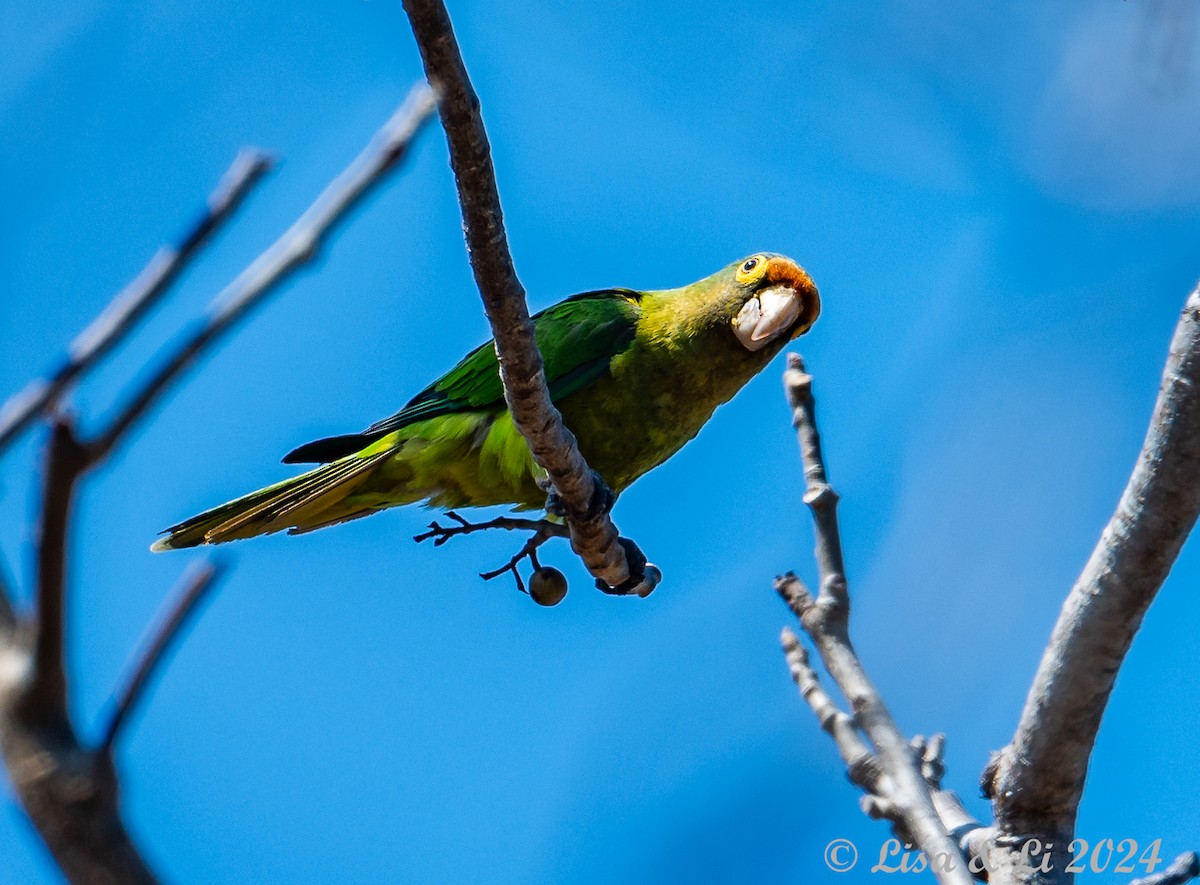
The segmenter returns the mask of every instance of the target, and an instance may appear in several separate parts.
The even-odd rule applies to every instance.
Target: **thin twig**
[[[383,127],[378,131],[361,153],[331,182],[297,220],[214,299],[207,320],[181,341],[158,369],[136,391],[89,447],[89,461],[101,461],[129,429],[153,407],[157,400],[185,369],[284,282],[292,273],[315,258],[326,239],[347,217],[349,212],[397,167],[425,123],[433,116],[434,96],[426,84],[417,84]]]
[[[526,558],[530,559],[536,569],[537,563],[536,551],[551,538],[559,534],[557,530],[562,528],[552,523],[546,523],[547,527],[553,527],[554,531],[548,531],[546,527],[541,528],[534,532],[525,542],[521,549],[505,564],[493,570],[481,573],[480,577],[485,581],[489,581],[507,572],[512,573],[521,592],[527,592],[525,588],[517,567]]]
[[[438,94],[438,106],[449,147],[450,161],[456,178],[471,266],[493,332],[507,403],[515,425],[528,443],[536,463],[546,471],[563,508],[570,531],[572,546],[592,575],[611,588],[620,588],[643,595],[653,588],[658,569],[635,574],[627,557],[628,538],[623,543],[608,513],[611,494],[587,464],[550,398],[523,287],[517,276],[508,245],[487,135],[479,111],[479,102],[464,65],[447,11],[441,0],[403,0],[429,79]]]
[[[1094,552],[1068,596],[1041,661],[1013,739],[996,760],[985,787],[993,800],[997,825],[1005,831],[1061,841],[1070,839],[1093,745],[1114,681],[1144,614],[1165,579],[1200,512],[1200,288],[1189,297],[1174,335],[1149,430],[1127,487]]]
[[[432,539],[436,548],[454,537],[494,529],[513,531],[529,531],[533,533],[526,541],[518,552],[503,565],[493,570],[481,573],[480,577],[487,582],[509,571],[513,576],[517,587],[523,594],[528,592],[518,570],[519,563],[528,558],[537,567],[536,551],[552,537],[569,537],[567,526],[544,519],[501,517],[479,523],[472,523],[455,511],[446,511],[446,516],[458,524],[454,526],[443,526],[435,520],[429,524],[429,531],[415,536],[414,540],[418,543]]]
[[[777,579],[776,587],[813,641],[829,674],[848,700],[855,721],[874,748],[883,776],[891,783],[885,798],[891,806],[876,809],[899,824],[930,858],[962,858],[959,847],[940,820],[918,760],[895,723],[852,646],[848,631],[849,599],[836,512],[837,496],[828,482],[817,429],[811,379],[798,355],[789,354],[785,385],[798,437],[808,487],[804,499],[813,513],[820,591],[815,599],[793,574]],[[964,862],[948,864],[934,871],[940,882],[968,885],[972,880]]]
[[[919,761],[921,773],[930,789],[934,807],[944,827],[959,846],[963,856],[969,859],[968,869],[982,879],[996,834],[994,827],[986,826],[968,812],[957,793],[942,786],[945,773],[944,755],[945,743],[945,734],[936,734],[931,737],[915,736],[910,743],[915,757]]]
[[[180,637],[185,627],[223,571],[216,563],[205,563],[184,577],[179,588],[165,607],[165,613],[150,630],[149,637],[116,700],[112,714],[97,751],[106,755],[110,755],[123,726],[142,698],[150,681],[164,662],[166,654]]]
[[[1168,867],[1159,873],[1133,880],[1129,885],[1182,885],[1200,876],[1200,858],[1195,851],[1189,851],[1182,854]]]
[[[271,159],[257,149],[242,149],[207,200],[207,209],[176,246],[162,246],[146,266],[113,300],[108,306],[70,345],[66,359],[48,378],[34,381],[0,407],[0,453],[73,383],[133,330],[139,321],[158,303],[194,256],[213,234],[232,214],[272,165]]]
[[[433,539],[435,547],[441,546],[453,537],[496,529],[511,531],[531,531],[544,533],[547,539],[551,537],[568,537],[568,531],[565,526],[547,520],[509,517],[499,517],[480,523],[471,523],[455,511],[447,511],[445,515],[458,524],[454,526],[443,526],[435,520],[429,524],[429,531],[414,536],[414,541],[419,543]]]
[[[830,735],[845,765],[850,781],[871,795],[881,795],[880,770],[873,752],[861,735],[853,718],[841,710],[820,685],[818,675],[811,665],[808,654],[795,633],[790,628],[784,628],[781,634],[781,643],[792,678],[801,696],[809,705],[823,730]]]

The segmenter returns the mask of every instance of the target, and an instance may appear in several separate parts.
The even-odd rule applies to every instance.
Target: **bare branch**
[[[828,481],[818,432],[815,421],[815,405],[812,393],[812,380],[805,370],[798,354],[788,354],[788,368],[785,380],[789,403],[793,410],[793,425],[796,429],[806,483],[804,501],[810,508],[814,519],[816,544],[815,556],[822,582],[819,593],[831,605],[842,609],[837,616],[843,621],[848,617],[849,603],[838,519],[836,513],[839,497]]]
[[[914,841],[899,807],[890,798],[896,787],[861,734],[853,718],[838,707],[821,686],[806,651],[793,631],[783,628],[781,641],[793,680],[803,698],[812,710],[823,730],[831,736],[846,768],[848,779],[865,792],[861,802],[864,813],[873,818],[890,820],[899,839],[905,842]],[[930,739],[915,737],[911,745],[932,794],[933,805],[944,827],[957,844],[962,855],[975,863],[971,869],[983,870],[985,856],[994,831],[985,827],[968,812],[955,792],[942,789],[944,736],[936,735]]]
[[[161,366],[138,388],[105,429],[88,448],[90,462],[102,460],[141,417],[147,413],[172,383],[203,352],[233,328],[239,320],[260,304],[295,271],[315,258],[324,242],[360,201],[385,179],[406,154],[414,138],[432,115],[434,102],[431,90],[423,83],[411,89],[406,99],[356,158],[326,188],[284,234],[254,260],[247,268],[214,299],[207,320],[177,345]]]
[[[257,149],[244,149],[238,155],[208,199],[207,209],[176,246],[163,246],[140,273],[70,345],[66,360],[46,379],[36,380],[0,407],[0,453],[25,428],[54,402],[72,382],[85,373],[133,330],[138,322],[158,303],[191,260],[210,237],[231,215],[271,167],[271,160]]]
[[[156,881],[123,826],[111,749],[174,638],[211,583],[213,575],[206,572],[194,577],[149,645],[118,700],[99,752],[83,746],[68,714],[63,628],[70,507],[78,479],[125,439],[128,432],[191,362],[298,266],[311,259],[328,233],[400,161],[421,125],[433,115],[432,91],[420,85],[358,157],[321,195],[283,237],[224,290],[212,306],[208,320],[176,348],[165,364],[136,390],[99,437],[85,443],[77,441],[70,421],[56,420],[49,445],[38,554],[37,611],[30,650],[25,649],[26,637],[9,644],[13,659],[0,673],[0,750],[17,796],[60,867],[70,881],[128,883]],[[76,378],[125,332],[148,307],[143,298],[92,325],[93,338],[76,347],[76,354],[91,354],[71,371]],[[184,245],[193,254],[203,235]]]
[[[858,658],[850,640],[848,630],[849,600],[836,512],[837,495],[828,483],[817,429],[811,379],[798,355],[789,354],[784,383],[798,436],[807,484],[805,501],[813,512],[820,591],[815,599],[794,574],[777,579],[776,587],[816,646],[825,667],[850,704],[853,720],[866,736],[875,752],[881,775],[875,785],[885,803],[868,805],[866,811],[893,819],[930,858],[956,859],[935,870],[939,882],[965,885],[971,881],[957,843],[940,820],[918,758],[898,728]]]
[[[26,813],[68,882],[131,885],[158,882],[132,840],[120,816],[118,781],[110,761],[81,746],[70,728],[48,728],[31,723],[0,704],[0,746],[10,782]]]
[[[795,632],[785,627],[781,634],[781,642],[793,681],[804,700],[809,704],[821,727],[833,740],[845,765],[850,781],[871,795],[881,796],[881,773],[873,752],[862,737],[852,717],[841,710],[820,685],[817,674],[810,664],[808,655]]]
[[[512,572],[518,587],[522,592],[526,591],[517,568],[522,561],[528,557],[536,570],[538,566],[536,551],[552,537],[559,536],[561,527],[553,523],[546,522],[544,527],[540,528],[529,537],[518,552],[510,558],[508,562],[498,568],[479,574],[483,580],[489,581],[507,572]]]
[[[83,449],[77,439],[70,419],[59,415],[52,426],[44,471],[41,511],[37,544],[36,596],[31,678],[24,687],[19,701],[23,715],[34,721],[45,723],[67,722],[68,705],[64,642],[65,597],[67,590],[67,557],[70,520],[77,483],[87,466]]]
[[[1167,868],[1156,874],[1134,880],[1128,885],[1183,885],[1200,876],[1200,858],[1195,851],[1189,851],[1182,854]]]
[[[932,790],[941,790],[945,772],[944,758],[945,742],[945,736],[942,732],[927,738],[920,735],[914,737],[910,743],[916,757],[919,761],[921,773]]]
[[[1116,510],[1065,603],[1045,651],[1011,744],[1000,754],[989,784],[998,826],[1009,833],[1071,834],[1094,741],[1117,673],[1146,610],[1159,590],[1200,512],[1200,293],[1197,289],[1188,299],[1172,341],[1154,414],[1136,466]]]
[[[652,588],[658,569],[641,571],[633,566],[645,561],[640,552],[628,558],[632,541],[621,539],[608,513],[611,496],[600,478],[588,466],[549,395],[522,284],[517,277],[508,246],[487,135],[479,111],[479,101],[467,74],[445,6],[440,0],[405,0],[404,4],[431,84],[438,93],[438,106],[449,147],[450,159],[457,183],[471,265],[494,336],[507,403],[516,426],[526,440],[537,464],[546,471],[560,500],[570,529],[572,546],[593,576],[612,588],[644,595]]]
[[[165,659],[166,654],[180,637],[185,627],[222,572],[219,564],[205,563],[184,577],[179,588],[165,607],[165,615],[150,629],[149,638],[116,701],[112,715],[105,730],[97,752],[110,755],[123,726],[144,695],[146,687]]]
[[[977,878],[982,878],[996,835],[994,827],[983,825],[966,809],[958,795],[954,791],[943,788],[945,735],[937,734],[929,738],[917,735],[911,742],[915,757],[919,760],[922,774],[932,792],[933,805],[943,825],[951,836],[958,844],[962,853],[971,863],[968,869],[979,874]]]
[[[435,547],[441,546],[453,537],[495,529],[514,531],[527,530],[533,532],[516,554],[500,567],[479,574],[486,582],[506,573],[511,573],[518,590],[523,593],[528,593],[518,569],[519,564],[527,558],[537,568],[536,551],[552,537],[569,537],[569,531],[567,527],[558,523],[543,519],[500,517],[480,523],[471,523],[455,511],[447,511],[446,516],[458,524],[444,527],[435,520],[429,524],[429,531],[413,537],[417,543],[433,539]]]

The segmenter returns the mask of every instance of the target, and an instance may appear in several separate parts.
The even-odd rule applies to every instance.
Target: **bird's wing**
[[[607,374],[612,359],[626,348],[635,335],[641,293],[625,289],[606,289],[577,294],[533,316],[535,337],[543,359],[551,400],[558,401]],[[415,422],[463,411],[500,409],[504,407],[503,391],[494,344],[490,340],[466,356],[455,368],[421,392],[397,413],[374,424],[361,433],[324,438],[298,447],[283,458],[284,463],[311,463],[332,461],[359,451],[372,442]]]

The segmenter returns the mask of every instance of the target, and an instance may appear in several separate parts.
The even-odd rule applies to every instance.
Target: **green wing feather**
[[[285,529],[297,533],[356,518],[389,506],[423,500],[441,503],[446,481],[462,491],[477,487],[479,495],[499,495],[497,501],[520,503],[519,488],[528,477],[528,451],[505,411],[497,358],[491,341],[470,353],[460,364],[409,402],[401,411],[361,433],[319,440],[301,447],[285,457],[285,463],[323,461],[318,467],[205,512],[169,528],[152,549],[161,550],[224,542]],[[551,397],[558,401],[607,374],[613,357],[624,351],[633,339],[640,313],[638,292],[614,289],[576,295],[534,316],[535,334],[545,365]]]
[[[641,293],[626,289],[607,289],[577,294],[533,316],[535,337],[541,351],[551,399],[557,402],[606,374],[613,357],[622,352],[635,336]],[[494,345],[490,340],[467,355],[456,367],[416,396],[397,413],[374,424],[361,433],[324,438],[298,447],[283,458],[284,463],[315,463],[332,461],[359,451],[376,440],[421,420],[467,411],[504,409],[503,391]]]

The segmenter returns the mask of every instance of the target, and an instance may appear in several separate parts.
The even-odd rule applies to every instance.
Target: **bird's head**
[[[809,274],[795,262],[784,256],[772,253],[757,253],[739,261],[721,273],[733,277],[725,280],[725,290],[731,294],[726,307],[731,312],[730,325],[738,341],[750,352],[759,351],[769,344],[793,339],[807,331],[816,320],[820,311],[819,293]]]

